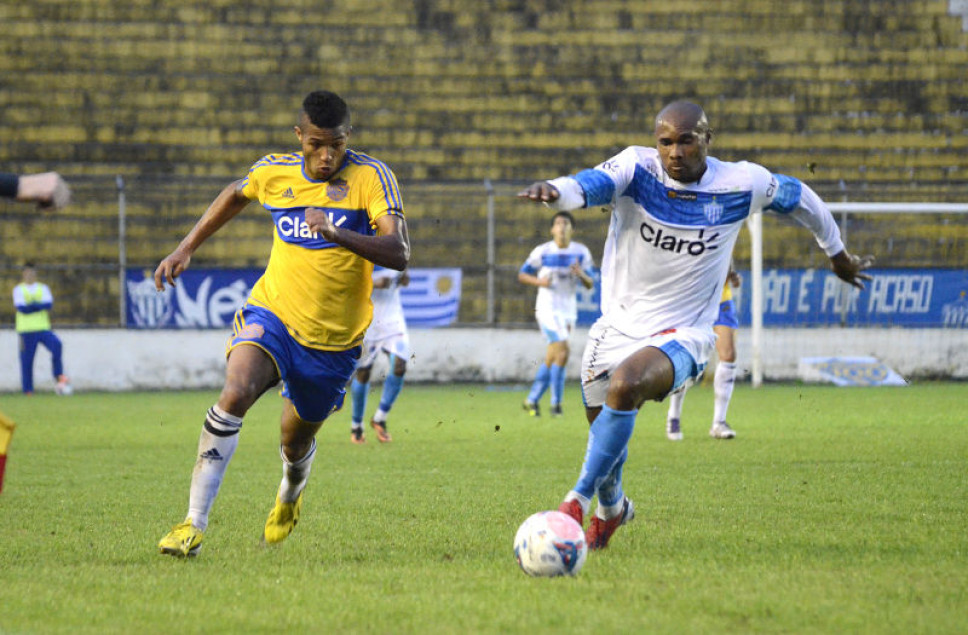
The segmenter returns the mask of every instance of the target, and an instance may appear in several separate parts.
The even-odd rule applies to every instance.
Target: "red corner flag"
[[[0,412],[0,491],[2,491],[3,482],[3,478],[8,448],[10,443],[15,426],[14,422]]]

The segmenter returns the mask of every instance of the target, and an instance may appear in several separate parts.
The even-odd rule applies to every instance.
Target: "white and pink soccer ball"
[[[572,576],[579,574],[587,555],[587,548],[582,527],[572,518],[566,514],[556,511],[541,511],[527,518],[518,530],[514,539],[514,552],[519,565],[524,572],[531,576],[541,577]]]

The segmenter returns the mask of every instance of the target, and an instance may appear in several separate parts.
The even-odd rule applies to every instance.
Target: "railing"
[[[22,204],[0,201],[0,287],[9,292],[18,281],[23,261],[34,261],[41,280],[50,285],[55,296],[55,321],[58,326],[115,327],[124,324],[123,274],[127,267],[152,268],[175,247],[231,177],[168,177],[123,179],[107,176],[71,179],[75,202],[63,211],[47,212]],[[461,267],[464,276],[459,323],[465,325],[533,326],[534,290],[518,283],[516,273],[533,246],[550,239],[550,210],[517,199],[514,194],[526,184],[484,182],[401,182],[412,245],[414,267]],[[849,202],[860,196],[871,198],[867,185],[813,184],[839,214],[852,213],[853,220],[847,229],[852,252],[876,254],[881,267],[968,267],[968,217],[944,207],[926,207],[920,203],[897,203],[910,195],[910,184],[880,184],[876,195],[892,209],[892,214],[856,214],[868,204]],[[271,249],[272,222],[256,203],[251,205],[202,246],[191,261],[194,267],[262,267]],[[803,228],[788,227],[771,219],[767,221],[761,262],[767,267],[827,267],[826,259]],[[588,245],[599,265],[609,219],[606,209],[594,209],[578,212],[575,239]],[[968,185],[938,190],[938,198],[949,202],[968,200]],[[739,267],[750,260],[752,245],[746,232],[739,239],[735,255]],[[0,303],[0,324],[13,325],[13,302]]]

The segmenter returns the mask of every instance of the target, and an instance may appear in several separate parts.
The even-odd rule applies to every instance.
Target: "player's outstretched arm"
[[[872,276],[863,272],[873,264],[874,260],[874,255],[859,256],[848,253],[845,249],[830,257],[833,271],[840,279],[859,289],[863,289],[865,285],[862,281],[868,281],[872,280]]]
[[[174,251],[161,261],[154,274],[156,290],[163,291],[165,282],[175,287],[175,279],[188,268],[193,253],[203,242],[243,209],[249,203],[249,199],[242,194],[242,180],[230,184],[223,189],[199,220]]]
[[[535,202],[542,202],[547,203],[556,201],[559,197],[559,191],[552,185],[545,181],[541,181],[534,183],[518,193],[517,197],[522,198],[526,198]]]
[[[71,198],[71,191],[65,180],[56,171],[36,174],[26,175],[20,175],[9,173],[0,173],[0,195],[20,201],[30,201],[37,202],[40,207],[59,208],[69,205]]]
[[[316,208],[308,208],[305,213],[305,221],[310,230],[318,233],[328,241],[337,244],[378,265],[402,272],[409,264],[410,244],[405,220],[402,216],[389,214],[379,217],[376,222],[378,234],[374,236],[367,236],[354,231],[336,227],[328,213]]]

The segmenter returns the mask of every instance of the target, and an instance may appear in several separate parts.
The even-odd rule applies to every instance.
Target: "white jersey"
[[[729,270],[731,253],[743,222],[750,214],[766,209],[790,216],[811,229],[828,256],[843,250],[838,228],[825,204],[808,187],[792,177],[772,174],[762,166],[747,162],[731,163],[708,157],[706,171],[698,183],[680,183],[664,172],[657,149],[632,146],[592,169],[550,181],[561,193],[554,206],[561,210],[612,205],[612,214],[602,262],[602,317],[598,321],[632,337],[646,337],[669,329],[691,327],[711,329],[718,314],[721,292]]]
[[[588,275],[592,275],[593,259],[590,251],[585,245],[574,241],[563,247],[558,247],[554,241],[549,241],[534,248],[519,271],[539,278],[551,280],[551,287],[538,287],[535,309],[537,314],[554,315],[561,316],[573,322],[577,319],[577,301],[576,296],[580,282],[577,276],[571,272],[571,266],[576,262]]]
[[[379,267],[375,267],[372,278],[375,282],[381,279],[390,279],[389,287],[383,288],[374,287],[371,293],[371,300],[373,304],[373,319],[367,330],[365,340],[380,340],[393,335],[406,333],[406,324],[403,312],[400,294],[400,280],[402,272]]]

